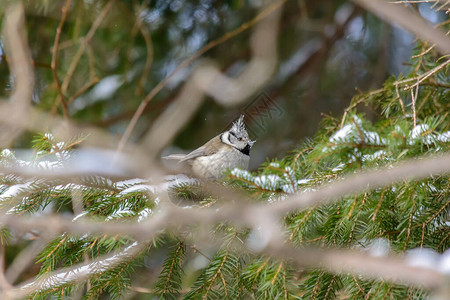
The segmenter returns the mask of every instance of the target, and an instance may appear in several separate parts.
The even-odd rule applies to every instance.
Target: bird
[[[249,164],[250,156],[250,150],[255,142],[250,139],[244,123],[244,115],[241,115],[232,125],[230,129],[216,136],[200,147],[187,154],[172,154],[163,158],[177,160],[180,162],[187,162],[191,167],[192,173],[197,177],[208,180],[214,181],[218,181],[223,178],[225,170],[239,167],[243,169],[247,169]]]

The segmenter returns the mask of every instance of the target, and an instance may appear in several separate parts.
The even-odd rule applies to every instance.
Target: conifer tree
[[[41,279],[55,270],[76,267],[65,275],[42,282],[28,297],[35,299],[61,298],[81,293],[86,300],[105,295],[115,299],[128,295],[133,281],[139,281],[134,274],[146,274],[153,279],[145,282],[151,295],[165,299],[335,299],[339,297],[353,299],[424,299],[431,292],[419,286],[410,286],[343,273],[330,273],[319,267],[302,268],[290,260],[275,258],[244,249],[252,234],[248,228],[224,221],[205,233],[193,224],[185,228],[168,228],[147,241],[137,243],[133,236],[90,233],[76,235],[65,233],[47,242],[35,260]],[[282,201],[289,194],[313,190],[320,185],[338,180],[346,175],[379,167],[390,166],[407,159],[419,159],[448,151],[450,139],[448,116],[450,103],[448,67],[435,68],[447,62],[432,51],[412,60],[414,70],[406,76],[388,79],[380,89],[356,96],[340,118],[326,117],[314,139],[306,141],[284,158],[265,163],[255,173],[236,169],[229,172],[226,185],[246,192],[254,202],[271,203]],[[420,249],[448,254],[450,244],[448,219],[449,213],[449,182],[447,176],[439,175],[420,180],[400,182],[358,194],[348,195],[333,203],[311,207],[288,214],[284,219],[286,242],[296,247],[338,248],[406,255]],[[48,210],[60,214],[74,213],[74,201],[81,201],[82,212],[72,217],[74,223],[88,219],[109,224],[138,224],[143,221],[158,218],[161,203],[150,180],[140,179],[123,181],[102,176],[82,176],[74,181],[69,178],[28,176],[24,174],[3,173],[0,179],[1,210],[7,215],[32,216]],[[69,141],[60,141],[50,134],[39,134],[33,141],[35,156],[32,161],[24,161],[16,157],[15,153],[6,149],[1,152],[0,162],[3,169],[13,169],[25,166],[43,170],[61,170],[76,152],[72,147],[84,141],[82,136]],[[174,204],[184,206],[188,215],[190,207],[221,207],[220,199],[204,190],[199,182],[189,180],[172,186],[169,193]],[[378,115],[373,121],[359,111],[360,107],[368,107]],[[5,226],[1,231],[4,244],[15,232]],[[416,53],[422,53],[426,45],[419,45]],[[89,268],[76,266],[91,262]],[[210,238],[210,243],[201,240]]]
[[[340,183],[369,174],[386,174],[390,170],[399,170],[402,163],[420,165],[421,162],[449,156],[450,126],[448,112],[450,111],[449,55],[442,54],[442,45],[419,42],[411,59],[409,74],[388,78],[378,89],[355,95],[341,116],[326,116],[312,139],[299,142],[284,158],[266,161],[254,172],[237,169],[227,171],[225,180],[213,184],[180,174],[163,177],[157,164],[149,171],[152,175],[137,179],[129,155],[129,169],[110,169],[103,165],[100,171],[92,166],[105,157],[95,156],[86,163],[79,147],[87,144],[89,132],[81,130],[69,137],[56,134],[59,128],[49,128],[49,132],[39,132],[24,120],[1,120],[0,143],[6,140],[12,147],[0,149],[0,288],[4,298],[25,299],[123,299],[141,292],[146,299],[449,299],[448,279],[450,273],[450,205],[448,165],[440,166],[438,174],[414,170],[426,175],[347,189],[345,193],[334,190]],[[186,14],[178,11],[177,2],[158,1],[159,9],[153,15],[145,9],[146,1],[44,1],[31,3],[27,10],[62,11],[54,27],[37,26],[42,22],[39,15],[30,16],[30,42],[34,47],[27,46],[24,10],[16,9],[20,1],[4,1],[14,18],[2,15],[8,21],[2,38],[1,69],[8,65],[9,72],[0,72],[0,77],[7,79],[1,90],[8,92],[9,101],[1,101],[1,109],[20,109],[21,100],[34,100],[34,93],[39,94],[39,105],[24,108],[26,117],[43,121],[45,115],[58,120],[58,110],[65,116],[64,125],[71,128],[71,118],[95,120],[94,116],[139,105],[139,111],[174,77],[159,76],[173,66],[157,56],[179,43],[180,32],[201,30],[207,37],[204,46],[180,64],[180,71],[196,58],[268,17],[286,1],[281,0],[264,8],[252,19],[216,38],[216,31],[200,22],[196,28],[184,23]],[[115,81],[121,88],[114,96],[130,99],[113,108],[115,101],[102,101],[102,95],[90,98],[87,92],[102,79]],[[345,8],[332,14],[335,19],[331,36],[322,40],[325,46],[339,39],[359,10]],[[14,139],[22,139],[18,145],[32,145],[32,158],[24,158],[23,153],[12,148]],[[318,201],[292,202],[327,190],[326,196]],[[158,42],[155,43],[141,19],[150,19]],[[159,82],[145,97],[144,81]],[[31,62],[42,69],[36,69],[36,92],[33,87]],[[239,1],[225,1],[223,8],[233,10]],[[180,28],[170,27],[175,14],[181,22]],[[169,101],[161,97],[154,107],[165,107]],[[124,30],[106,29],[105,20],[112,21],[108,26],[125,28]],[[155,64],[163,67],[154,72],[149,71],[155,58]],[[109,51],[121,43],[129,48]],[[353,259],[360,267],[344,266]],[[292,203],[289,209],[279,210],[280,205]],[[217,16],[213,13],[206,17],[217,23]],[[388,268],[387,272],[374,265],[377,262]],[[195,6],[187,4],[186,11],[194,12]],[[77,98],[78,111],[70,111]],[[81,19],[88,17],[92,22],[87,26]],[[344,259],[344,263],[330,261],[330,258]],[[388,272],[402,270],[402,277]],[[448,21],[439,25],[448,30]],[[52,114],[41,113],[39,109],[52,111]],[[108,53],[108,63],[100,64]],[[384,173],[368,173],[380,168]],[[205,4],[212,12],[221,11]],[[166,20],[158,20],[163,13]]]

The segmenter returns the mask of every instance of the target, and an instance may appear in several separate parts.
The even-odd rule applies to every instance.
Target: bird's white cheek
[[[227,144],[233,146],[233,145],[230,140],[230,133],[227,131],[223,133],[221,137],[221,141],[225,144]]]

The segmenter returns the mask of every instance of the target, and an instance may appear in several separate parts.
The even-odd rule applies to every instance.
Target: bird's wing
[[[194,150],[188,154],[183,157],[180,161],[184,161],[192,159],[197,157],[211,155],[218,152],[221,145],[223,145],[223,144],[220,140],[220,134],[212,139],[204,145]]]
[[[173,154],[166,156],[162,157],[163,159],[167,159],[180,160],[180,161],[184,159],[186,155],[184,154]]]
[[[163,157],[163,159],[170,159],[177,160],[180,162],[186,161],[200,156],[204,156],[207,155],[207,154],[203,145],[202,147],[200,147],[187,154],[173,154]]]
[[[206,150],[205,152],[204,146],[202,146],[185,155],[184,156],[180,161],[184,161],[192,159],[197,157],[206,155]]]
[[[187,154],[173,154],[162,158],[166,159],[170,159],[179,160],[180,162],[185,161],[196,158],[202,156],[212,155],[213,154],[218,152],[221,146],[229,146],[224,144],[223,144],[220,139],[220,135],[218,135],[202,146],[198,148]]]

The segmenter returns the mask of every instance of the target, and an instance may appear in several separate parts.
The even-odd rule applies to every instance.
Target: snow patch
[[[386,256],[389,252],[389,243],[386,239],[382,238],[378,238],[371,241],[371,242],[368,249],[369,253],[373,256],[377,257]]]
[[[439,266],[440,256],[437,252],[431,249],[427,248],[416,248],[407,251],[405,258],[407,264],[414,267],[425,268],[435,269]]]
[[[9,149],[5,149],[1,151],[0,155],[6,157],[14,157],[14,153],[10,150]]]
[[[242,170],[238,168],[234,168],[236,169],[231,170],[231,174],[239,178],[244,179],[248,181],[253,181],[254,179],[253,175],[248,171],[246,170]]]
[[[140,184],[147,182],[148,181],[140,178],[133,178],[128,180],[116,182],[116,185],[118,189],[123,189],[133,185]]]
[[[135,192],[148,191],[152,193],[155,193],[156,191],[154,186],[150,185],[146,185],[138,184],[139,185],[134,185],[127,188],[123,190],[118,194],[121,195],[132,193]]]
[[[410,132],[409,135],[409,139],[408,144],[412,145],[418,140],[422,140],[423,143],[427,145],[433,144],[435,141],[435,137],[427,124],[418,124],[420,125],[416,125]]]
[[[386,144],[386,140],[385,139],[380,137],[380,136],[377,132],[367,131],[363,131],[363,135],[366,143],[368,144],[375,145],[384,145]]]
[[[333,172],[335,173],[340,171],[343,170],[343,169],[345,165],[342,163],[339,164],[339,165],[332,169],[332,173]]]
[[[385,157],[387,153],[383,150],[379,150],[372,154],[366,154],[362,156],[362,160],[365,161],[371,161],[378,160]]]
[[[439,271],[447,275],[450,275],[450,249],[448,249],[443,253],[441,254],[439,266]]]
[[[114,219],[118,219],[126,217],[134,216],[136,214],[132,211],[127,209],[118,209],[109,215],[105,220],[105,221],[109,221]]]
[[[265,189],[272,190],[270,191],[275,191],[278,189],[281,178],[277,175],[271,174],[269,175],[261,175],[257,177],[254,178],[254,180],[255,184]]]
[[[299,185],[302,184],[306,184],[310,182],[312,180],[310,179],[301,179],[297,181],[298,186]]]
[[[429,126],[426,124],[421,124],[417,125],[412,129],[410,133],[410,137],[411,139],[415,139],[420,138],[423,133],[429,130]]]
[[[146,220],[149,216],[153,214],[153,213],[152,209],[148,208],[144,208],[143,210],[138,213],[138,217],[137,221],[138,223]]]
[[[74,222],[79,219],[87,215],[88,213],[87,211],[83,211],[83,212],[79,214],[72,219],[72,222]]]
[[[0,201],[3,201],[9,199],[13,197],[17,197],[19,193],[31,186],[32,182],[30,182],[32,181],[21,184],[16,184],[12,186],[11,186],[4,192],[0,195]]]
[[[446,143],[450,142],[450,131],[446,131],[448,132],[445,132],[441,134],[440,134],[435,138],[438,140],[442,142]]]
[[[346,125],[335,133],[329,140],[331,141],[329,142],[338,142],[343,140],[349,136],[352,132],[354,129],[354,125],[352,124],[348,124]]]

